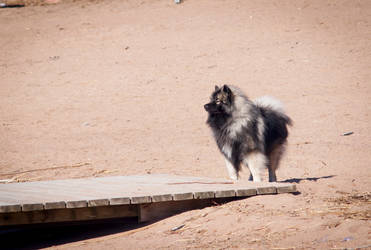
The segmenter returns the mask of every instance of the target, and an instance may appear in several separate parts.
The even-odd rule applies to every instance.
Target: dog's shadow
[[[282,181],[278,181],[281,183],[297,183],[297,184],[301,182],[302,181],[313,181],[315,182],[321,179],[326,179],[335,177],[337,175],[330,175],[328,176],[316,177],[300,178],[293,178]]]

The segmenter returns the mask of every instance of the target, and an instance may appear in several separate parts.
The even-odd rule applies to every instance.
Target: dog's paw
[[[238,175],[231,175],[229,176],[231,180],[236,181],[238,180]]]

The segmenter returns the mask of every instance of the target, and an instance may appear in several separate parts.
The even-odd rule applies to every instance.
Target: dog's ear
[[[215,86],[215,91],[218,91],[219,89],[219,88],[216,84]]]
[[[227,85],[223,85],[222,90],[224,92],[228,94],[229,95],[231,95],[232,91],[231,90]]]
[[[229,85],[223,85],[222,90],[227,101],[227,103],[231,104],[233,100],[233,96],[232,91],[228,86]]]

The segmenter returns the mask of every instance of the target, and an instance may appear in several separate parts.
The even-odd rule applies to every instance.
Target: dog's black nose
[[[207,112],[209,108],[209,104],[205,104],[204,107]]]

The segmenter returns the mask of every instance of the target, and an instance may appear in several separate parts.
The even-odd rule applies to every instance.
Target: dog
[[[225,158],[226,166],[229,176],[233,180],[238,180],[241,168],[241,164],[247,166],[250,171],[249,181],[262,182],[261,174],[264,169],[268,168],[269,178],[269,182],[277,182],[276,171],[286,147],[288,134],[288,125],[292,125],[292,120],[286,115],[280,102],[272,97],[264,96],[252,101],[237,87],[230,85],[224,85],[221,87],[215,86],[215,89],[210,98],[210,102],[203,106],[208,113],[207,124],[211,129],[218,148]]]

